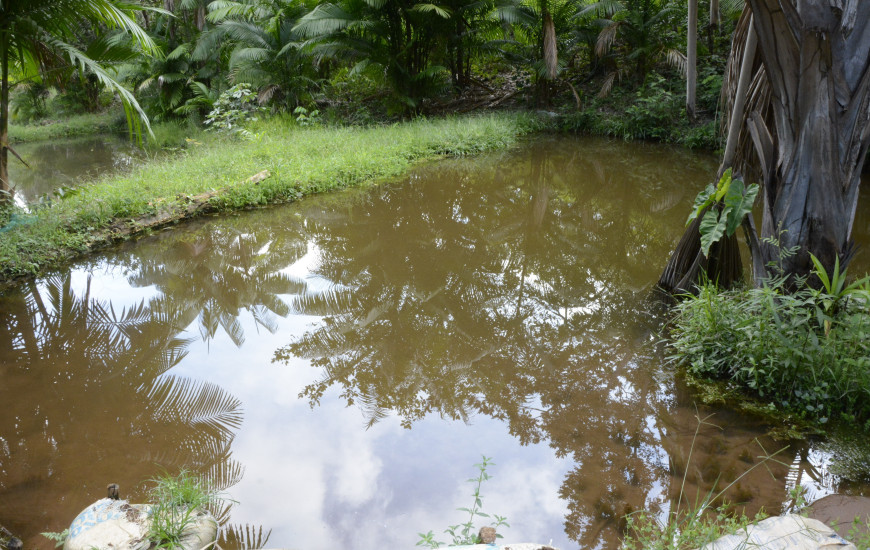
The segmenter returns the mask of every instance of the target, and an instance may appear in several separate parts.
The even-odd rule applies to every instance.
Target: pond
[[[129,170],[144,158],[144,153],[132,143],[126,134],[102,134],[84,137],[28,143],[15,145],[15,150],[30,167],[25,166],[17,159],[10,155],[9,164],[10,180],[18,199],[25,204],[31,204],[61,187],[69,187],[107,173]]]
[[[196,221],[138,239],[0,295],[0,524],[24,536],[26,548],[51,547],[38,533],[63,530],[77,513],[117,481],[125,498],[144,499],[144,480],[185,467],[205,474],[228,495],[224,548],[307,548],[411,548],[430,529],[444,542],[443,530],[468,518],[456,508],[473,505],[471,479],[483,455],[494,461],[481,488],[484,512],[506,516],[505,540],[549,543],[560,548],[617,548],[622,515],[644,507],[665,513],[682,492],[692,500],[737,480],[722,498],[776,514],[789,502],[788,489],[799,483],[810,487],[810,498],[834,492],[868,494],[870,487],[838,478],[827,469],[832,456],[815,442],[773,440],[764,422],[730,409],[703,407],[678,378],[661,345],[664,310],[651,289],[681,232],[696,191],[715,173],[716,158],[666,147],[574,138],[542,138],[515,149],[469,160],[446,160],[420,166],[404,178],[369,187],[307,198],[295,204]],[[867,240],[867,200],[863,200],[856,226],[859,242]]]

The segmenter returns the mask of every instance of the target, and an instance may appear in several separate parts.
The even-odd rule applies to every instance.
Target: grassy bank
[[[462,156],[510,146],[522,135],[542,128],[535,117],[519,114],[501,114],[474,117],[422,120],[389,126],[365,128],[300,128],[283,119],[271,119],[250,128],[251,136],[246,138],[208,134],[208,138],[174,158],[151,163],[123,177],[101,179],[32,214],[17,213],[10,219],[0,220],[0,278],[7,280],[40,273],[56,266],[74,256],[108,243],[168,222],[210,211],[226,211],[295,200],[301,196],[400,174],[416,161],[444,156]]]
[[[123,112],[112,110],[93,114],[89,113],[76,115],[66,118],[54,120],[48,119],[32,124],[9,124],[9,131],[11,144],[59,139],[119,131],[126,129],[126,124]]]

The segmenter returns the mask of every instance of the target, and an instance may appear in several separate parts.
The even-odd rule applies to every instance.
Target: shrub
[[[697,296],[689,297],[677,306],[672,332],[671,358],[684,363],[689,373],[701,378],[723,378],[734,382],[755,396],[767,401],[769,407],[795,413],[799,416],[824,424],[833,418],[863,425],[863,430],[870,431],[870,313],[867,287],[843,286],[844,274],[835,273],[821,291],[802,285],[791,294],[784,291],[785,279],[770,280],[761,288],[721,291],[710,282],[702,286]]]

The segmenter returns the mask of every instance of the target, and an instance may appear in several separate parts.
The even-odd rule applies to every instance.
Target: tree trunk
[[[721,22],[719,4],[719,0],[710,0],[710,27],[719,29]]]
[[[689,0],[688,5],[687,53],[686,57],[687,63],[686,67],[687,85],[686,108],[687,114],[690,120],[694,120],[696,113],[697,60],[697,37],[698,15],[698,0]]]
[[[763,175],[762,237],[778,237],[782,250],[796,248],[797,254],[782,259],[784,274],[802,276],[810,274],[813,266],[809,254],[815,255],[830,273],[837,257],[845,267],[854,251],[850,236],[857,203],[860,175],[870,136],[870,2],[854,0],[834,3],[827,0],[749,0],[761,58],[770,87],[770,106],[773,117],[773,128],[756,112],[747,120]],[[781,260],[776,246],[762,245],[764,263]]]
[[[8,148],[9,96],[9,80],[8,76],[9,54],[9,29],[3,28],[0,31],[0,207],[12,201],[12,192],[8,172]]]

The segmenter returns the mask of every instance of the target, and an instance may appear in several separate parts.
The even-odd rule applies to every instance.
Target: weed
[[[845,538],[854,544],[858,550],[866,550],[870,549],[870,522],[863,520],[859,517],[855,517]]]
[[[726,379],[776,408],[822,425],[836,419],[868,431],[870,426],[870,317],[864,289],[841,285],[842,273],[828,278],[832,293],[803,286],[790,293],[785,290],[786,278],[774,278],[759,288],[721,291],[711,283],[703,284],[696,297],[689,297],[677,306],[672,332],[671,358],[684,364],[690,375],[702,378]]]
[[[218,504],[224,499],[210,488],[204,479],[186,470],[182,469],[175,477],[165,474],[149,481],[154,483],[148,498],[152,502],[150,527],[148,537],[155,543],[157,548],[165,548],[170,549],[179,547],[185,530],[195,521],[198,510],[209,508]]]
[[[69,529],[65,529],[64,531],[60,532],[45,532],[41,533],[41,535],[55,542],[55,548],[62,547],[69,535]]]
[[[497,529],[502,526],[510,527],[505,517],[494,514],[490,515],[482,511],[482,501],[481,488],[484,481],[492,478],[487,472],[487,468],[494,465],[491,458],[482,455],[482,462],[474,465],[478,470],[478,477],[467,480],[474,485],[473,500],[471,507],[463,507],[456,510],[468,513],[469,517],[466,522],[449,526],[444,532],[452,537],[452,545],[466,545],[475,544],[479,541],[474,527],[475,517],[484,518],[493,518],[490,525]],[[426,533],[418,533],[420,539],[415,545],[433,548],[437,548],[445,543],[436,541],[434,533],[430,530]],[[502,538],[502,535],[497,533],[496,538]]]

